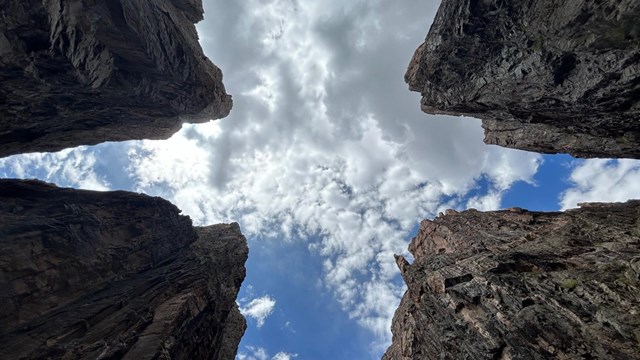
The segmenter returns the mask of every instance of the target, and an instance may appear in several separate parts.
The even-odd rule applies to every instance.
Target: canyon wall
[[[4,359],[233,359],[246,326],[235,300],[244,277],[248,248],[237,224],[225,224],[197,227],[172,204],[160,198],[122,191],[100,192],[59,188],[41,181],[0,180],[0,304],[0,348]]]
[[[640,158],[640,21],[640,2],[633,0],[443,0],[425,41],[416,51],[404,77],[411,90],[422,93],[421,107],[424,112],[435,114],[465,115],[482,119],[486,143],[544,153],[568,153],[577,157],[599,157]]]
[[[181,128],[183,122],[203,122],[227,116],[232,106],[231,97],[226,94],[220,71],[202,52],[194,24],[204,18],[201,0],[92,0],[0,0],[0,132],[0,157],[27,152],[57,151],[66,148],[103,142],[139,139],[166,139]]]
[[[500,211],[482,212],[474,210],[459,212],[450,210],[431,221],[425,219],[409,248],[415,259],[411,264],[403,257],[395,257],[408,288],[393,319],[393,342],[384,356],[384,360],[437,359],[639,359],[640,353],[640,201],[608,204],[592,203],[564,212],[532,212],[516,208]]]
[[[237,223],[197,227],[173,205],[162,199],[129,192],[98,192],[60,188],[40,181],[0,180],[0,312],[0,358],[17,359],[233,359],[246,325],[235,301],[245,274],[248,247]],[[0,157],[27,152],[50,151],[108,141],[169,138],[185,122],[203,122],[227,116],[233,103],[225,92],[221,71],[205,57],[199,43],[194,23],[203,19],[201,0],[64,0],[0,0]]]
[[[395,258],[408,288],[392,321],[393,342],[382,359],[640,359],[640,200],[609,204],[591,203],[563,212],[533,212],[517,208],[488,212],[450,210],[432,220],[425,220],[408,248],[414,257],[413,263],[400,256]],[[486,143],[544,153],[568,153],[576,157],[640,158],[640,16],[640,3],[632,0],[515,0],[443,0],[425,42],[416,50],[404,78],[411,90],[422,93],[421,108],[426,113],[481,117]]]

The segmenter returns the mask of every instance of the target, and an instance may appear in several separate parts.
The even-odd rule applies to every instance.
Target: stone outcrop
[[[202,0],[95,0],[0,0],[0,157],[24,152],[55,151],[74,146],[135,139],[166,139],[177,131],[184,122],[203,122],[224,117],[230,112],[232,102],[223,85],[221,71],[206,58],[199,44],[194,23],[203,19]]]
[[[175,206],[160,198],[120,191],[98,192],[58,188],[38,181],[0,180],[0,319],[0,352],[5,359],[233,359],[246,324],[234,301],[244,276],[248,247],[236,223],[193,228],[190,218],[181,215]]]
[[[418,234],[408,247],[416,260],[411,264],[402,257],[395,258],[408,288],[393,319],[393,342],[383,359],[393,360],[428,359],[639,359],[640,353],[640,200],[623,203],[604,204],[592,203],[564,212],[531,212],[516,208],[501,211],[483,212],[472,210],[461,212],[450,210],[431,221],[423,220]]]
[[[569,153],[578,157],[601,157],[640,158],[640,21],[640,2],[633,0],[522,0],[513,1],[491,0],[443,0],[425,42],[416,51],[405,76],[411,90],[422,93],[421,107],[426,113],[463,115],[482,118],[486,143],[545,153]]]

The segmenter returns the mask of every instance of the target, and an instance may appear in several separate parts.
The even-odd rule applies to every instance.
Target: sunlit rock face
[[[411,264],[401,256],[396,259],[408,288],[393,319],[393,342],[383,358],[388,360],[421,359],[637,359],[640,346],[640,201],[631,201],[624,203],[592,203],[564,212],[532,212],[516,208],[501,211],[483,212],[469,210],[461,212],[449,211],[433,220],[425,220],[408,248],[416,260]]]
[[[177,131],[183,122],[202,122],[225,117],[232,107],[231,97],[226,94],[222,81],[222,72],[203,55],[194,24],[204,17],[201,0],[100,0],[94,1],[72,0],[0,0],[0,130],[0,156],[39,151],[54,151],[76,146],[135,139],[166,139]]]
[[[405,77],[410,89],[422,93],[421,107],[426,113],[464,115],[482,118],[486,143],[544,153],[569,153],[578,157],[601,157],[640,158],[640,50],[640,2],[633,0],[531,0],[523,1],[481,0],[443,0],[426,40],[416,51]]]
[[[98,192],[60,188],[38,181],[0,180],[0,329],[0,350],[4,359],[233,359],[246,326],[235,300],[244,277],[248,248],[237,224],[223,224],[204,227],[193,227],[189,218],[180,214],[176,207],[163,199],[129,192]]]

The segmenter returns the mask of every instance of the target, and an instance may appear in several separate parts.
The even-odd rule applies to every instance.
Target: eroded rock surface
[[[640,158],[640,21],[640,2],[633,0],[523,0],[512,1],[492,0],[443,0],[426,40],[416,51],[405,77],[410,89],[422,93],[421,107],[426,113],[464,115],[482,118],[486,143],[545,153],[568,153],[580,157],[607,157]]]
[[[393,319],[393,343],[383,358],[388,360],[433,359],[639,359],[640,353],[640,200],[625,203],[603,204],[583,204],[581,208],[560,212],[531,212],[519,209],[489,212],[470,210],[459,213],[451,210],[432,221],[423,220],[418,234],[412,241],[409,248],[416,260],[411,264],[402,257],[395,258],[408,288]]]
[[[225,224],[193,228],[189,218],[181,215],[176,207],[163,199],[127,192],[98,192],[58,188],[38,181],[0,180],[0,358],[18,359],[233,359],[246,324],[234,301],[244,277],[248,248],[237,224]]]
[[[232,102],[223,85],[221,71],[206,58],[198,42],[194,23],[203,19],[202,0],[99,0],[95,1],[73,0],[0,0],[0,157],[24,152],[53,151],[75,146],[135,139],[166,139],[177,131],[183,122],[203,122],[224,117],[230,112]]]

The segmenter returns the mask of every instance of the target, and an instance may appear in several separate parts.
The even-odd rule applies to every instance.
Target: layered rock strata
[[[0,0],[0,122],[0,157],[24,152],[55,151],[74,146],[135,139],[166,139],[177,131],[184,122],[203,122],[224,117],[230,112],[232,102],[223,85],[221,71],[203,55],[194,24],[203,18],[203,10],[201,0],[98,0],[94,1],[72,0]]]
[[[483,119],[486,143],[544,153],[569,153],[578,157],[601,157],[640,158],[640,66],[640,2],[633,0],[521,0],[513,1],[491,0],[443,0],[425,42],[416,50],[405,77],[411,90],[422,93],[421,110],[434,114],[466,115]]]
[[[592,203],[564,212],[531,212],[516,208],[502,211],[484,212],[469,210],[459,213],[451,210],[432,221],[423,220],[418,234],[408,247],[416,260],[411,264],[402,257],[395,258],[408,288],[393,319],[393,342],[383,358],[388,360],[417,359],[639,359],[640,353],[640,200],[623,203],[603,204]]]
[[[58,188],[52,185],[36,181],[0,180],[0,345],[3,359],[233,359],[246,324],[234,301],[244,278],[248,247],[236,223],[193,228],[190,218],[181,215],[176,207],[163,199],[127,192],[98,192]]]

